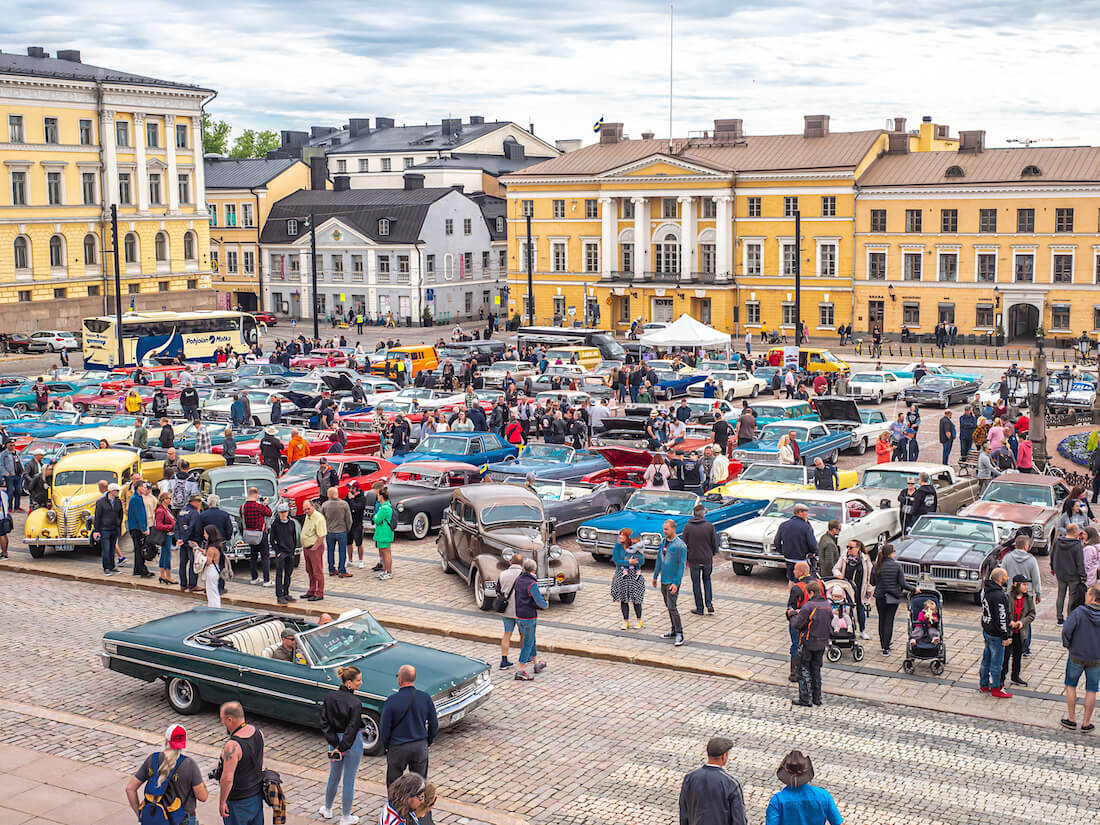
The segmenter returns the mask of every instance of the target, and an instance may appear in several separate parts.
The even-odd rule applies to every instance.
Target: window
[[[158,292],[169,292],[169,281],[158,281]]]
[[[148,147],[157,148],[159,147],[159,124],[151,121],[146,121],[146,142]]]
[[[1020,282],[1034,282],[1034,256],[1031,254],[1018,254],[1015,258],[1014,266],[1015,272],[1015,281]]]
[[[381,167],[383,172],[391,172],[391,158],[381,158]]]
[[[225,225],[228,227],[237,227],[237,208],[236,204],[227,203],[225,206]]]
[[[554,199],[552,202],[552,215],[554,219],[565,218],[565,203],[564,199]]]
[[[975,325],[976,328],[992,328],[994,325],[994,306],[991,304],[979,304],[976,306]]]
[[[81,119],[79,122],[79,144],[87,146],[93,144],[93,132],[92,121],[89,119]]]
[[[191,230],[184,233],[183,246],[184,260],[193,262],[197,259],[196,250],[195,234]]]
[[[633,320],[630,311],[630,297],[625,295],[619,299],[620,312],[619,323],[629,323]]]
[[[979,253],[977,256],[977,280],[980,282],[995,282],[996,278],[996,268],[997,256],[993,253]]]
[[[1100,255],[1096,255],[1094,266],[1095,270],[1095,282],[1100,284]]]
[[[435,254],[427,254],[425,257],[425,270],[427,275],[434,276],[435,272]]]
[[[676,273],[680,271],[679,258],[679,243],[675,234],[669,233],[664,236],[663,242],[656,244],[655,248],[656,264],[656,272],[665,273]]]
[[[150,203],[156,205],[161,205],[163,202],[161,188],[161,175],[158,173],[151,173],[149,176],[149,193]]]
[[[1074,256],[1070,254],[1054,254],[1053,259],[1053,281],[1056,283],[1072,283],[1073,279],[1073,264]]]
[[[941,232],[946,233],[954,233],[958,231],[958,210],[953,208],[951,209],[941,209]]]
[[[226,256],[226,269],[227,273],[234,274],[238,273],[238,253],[234,250],[227,250],[225,254]],[[322,271],[323,267],[318,266],[318,272]]]
[[[793,276],[795,272],[795,268],[798,260],[796,246],[793,242],[784,242],[782,245],[782,275]]]
[[[88,172],[81,173],[82,191],[82,202],[87,205],[96,204],[96,173]]]
[[[716,272],[716,244],[704,243],[699,245],[701,264],[701,272],[712,274]]]
[[[507,262],[507,253],[506,249],[498,249],[498,268],[501,273],[506,272]]]
[[[501,233],[505,231],[505,218],[498,216],[495,220],[495,228],[496,232]]]
[[[1055,232],[1064,233],[1072,232],[1074,224],[1074,212],[1073,208],[1056,208]]]
[[[1063,331],[1068,331],[1070,328],[1070,306],[1063,304],[1054,304],[1051,310],[1051,326],[1052,330]]]
[[[289,236],[297,236],[298,232],[298,221],[295,219],[288,219],[287,224],[287,232]]]
[[[97,238],[93,233],[89,233],[84,236],[83,243],[84,261],[86,266],[94,266],[97,262]]]
[[[992,209],[979,209],[979,232],[984,233],[995,233],[997,230],[997,210]]]
[[[217,224],[217,210],[218,212],[217,204],[208,204],[209,216],[209,226],[214,228]]]
[[[63,241],[60,235],[53,235],[49,241],[49,258],[51,268],[59,268],[64,266],[65,262],[63,247]]]
[[[483,273],[488,273],[490,269],[490,261],[491,259],[489,251],[483,251],[481,257],[481,268]]]
[[[44,120],[44,142],[48,144],[59,144],[59,132],[58,119],[55,117],[46,117]]]
[[[137,236],[132,232],[126,234],[124,238],[123,250],[125,263],[130,264],[138,263],[137,241]]]
[[[244,227],[252,227],[255,225],[254,220],[254,205],[250,203],[245,203],[241,205],[241,225]]]
[[[562,272],[566,271],[567,252],[567,244],[564,242],[554,242],[552,245],[552,271],[558,272]]]
[[[470,236],[472,233],[472,219],[468,218],[463,218],[463,231],[465,236]]]
[[[369,158],[360,158],[358,162],[358,171],[362,173],[369,172]]]
[[[1100,329],[1100,307],[1094,307],[1093,326],[1093,330]]]
[[[595,199],[585,199],[585,215],[586,219],[595,219],[599,217],[598,208],[598,201]]]
[[[377,271],[380,276],[385,276],[385,280],[388,281],[391,269],[391,261],[389,255],[379,256],[377,260]]]
[[[31,290],[18,290],[18,298],[19,302],[30,302],[32,299],[32,295]]]
[[[823,217],[836,217],[836,196],[828,195],[830,196],[822,196],[821,203],[822,201],[821,213]]]
[[[711,198],[703,198],[701,201],[701,217],[704,219],[712,219],[716,218],[716,211],[717,203]]]
[[[168,238],[166,233],[162,231],[156,234],[155,239],[155,257],[157,262],[166,262],[169,260],[168,253]]]
[[[950,325],[955,323],[955,305],[952,303],[938,303],[938,321],[945,324]]]
[[[794,303],[784,302],[781,307],[781,324],[784,326],[794,326],[795,322],[795,307]]]
[[[454,234],[454,223],[452,218],[446,218],[445,221],[445,235],[449,236]]]
[[[188,134],[189,132],[187,124],[176,124],[175,129],[175,133],[176,147],[182,149],[188,148]]]
[[[760,324],[760,303],[757,301],[750,301],[746,303],[746,324]]]
[[[920,322],[920,307],[919,303],[913,302],[903,302],[903,323],[909,326],[919,326]]]
[[[915,253],[903,253],[903,280],[912,281],[921,281],[922,260],[921,253],[917,252]]]
[[[344,263],[342,255],[339,254],[331,256],[331,267],[330,272],[334,280],[343,280],[344,268]]]
[[[11,175],[12,205],[26,205],[26,172],[20,171],[13,171]]]
[[[119,173],[119,202],[123,205],[132,205],[132,198],[131,173]],[[216,217],[212,214],[212,218]]]
[[[799,211],[798,196],[784,196],[784,217],[794,217],[794,214]]]
[[[473,276],[473,254],[470,252],[465,252],[462,256],[463,270],[461,274],[465,279]]]
[[[600,267],[599,256],[599,244],[592,242],[586,242],[584,245],[584,271],[592,273],[598,272]]]
[[[886,269],[887,257],[886,252],[880,251],[874,251],[869,253],[868,260],[868,280],[886,280]]]
[[[88,297],[94,297],[100,295],[100,285],[89,285],[87,288],[87,293]]]
[[[525,200],[527,199],[521,201],[521,212],[523,217],[529,216],[533,216],[533,200]]]
[[[9,115],[8,119],[9,125],[9,142],[14,143],[24,143],[24,137],[23,117],[19,115]]]
[[[186,284],[187,290],[192,291],[198,289],[198,279],[187,279]]]
[[[347,164],[346,159],[341,159],[336,161],[336,173],[347,173]]]
[[[289,262],[289,272],[295,275],[299,274],[301,270],[301,264],[300,257],[296,254],[289,256],[288,260]],[[213,258],[214,252],[212,249],[211,255]]]
[[[621,246],[621,264],[623,272],[633,272],[633,253],[634,245],[631,243],[623,243]],[[1100,264],[1098,264],[1098,282],[1100,282]]]
[[[472,313],[472,309],[473,293],[468,291],[465,294],[464,300],[465,312],[468,313]]]
[[[398,273],[406,276],[410,274],[410,255],[398,255],[397,259],[398,261]]]
[[[125,121],[116,121],[115,125],[116,137],[116,145],[120,147],[127,147],[130,145],[129,134],[129,124]]]
[[[887,210],[883,209],[872,209],[870,212],[870,231],[883,233],[886,232],[886,224]]]
[[[54,288],[53,292],[53,296],[55,300],[65,299],[67,295],[67,288]]]
[[[675,219],[678,215],[678,201],[674,198],[662,198],[662,217],[666,219]]]
[[[180,204],[187,204],[191,203],[190,186],[190,176],[184,172],[178,175],[178,200]]]
[[[415,164],[415,159],[412,157],[404,157],[403,162],[404,168],[408,169],[413,167]]]
[[[624,199],[621,201],[622,205],[622,219],[633,219],[635,216],[635,205],[632,199]]]
[[[958,254],[953,252],[951,253],[941,253],[939,256],[939,267],[938,280],[942,282],[954,282],[958,280]]]
[[[918,233],[922,231],[922,214],[920,209],[907,209],[905,213],[905,231],[908,233]]]
[[[1017,211],[1017,233],[1030,233],[1034,232],[1035,224],[1035,210],[1032,208],[1019,208]]]
[[[20,270],[29,269],[30,265],[29,244],[25,237],[20,236],[15,238],[13,248],[15,269]]]
[[[819,303],[819,326],[828,327],[834,326],[834,305],[831,303]]]
[[[245,251],[242,253],[243,267],[243,272],[250,275],[255,273],[255,251]],[[342,259],[340,262],[342,271]]]
[[[364,271],[363,256],[358,254],[354,254],[351,256],[352,264],[352,270],[353,274],[362,275]]]
[[[61,172],[47,172],[47,200],[50,205],[58,205],[62,203],[61,176]]]
[[[210,257],[212,270],[216,272],[219,267],[219,250],[215,248],[211,248],[209,253]],[[292,264],[297,258],[291,258]]]
[[[820,245],[819,250],[819,263],[821,276],[835,276],[837,273],[837,245],[833,243],[825,243]]]

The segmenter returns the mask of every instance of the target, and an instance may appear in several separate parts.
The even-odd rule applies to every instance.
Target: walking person
[[[386,754],[386,785],[391,786],[407,769],[423,778],[427,776],[429,765],[429,750],[439,730],[436,708],[431,696],[415,687],[416,670],[412,665],[404,664],[397,670],[398,690],[387,698],[383,705],[379,729],[380,740]]]
[[[642,608],[645,590],[645,583],[641,572],[645,561],[643,542],[634,540],[630,528],[622,528],[619,532],[617,541],[612,550],[612,560],[616,568],[611,584],[611,598],[620,604],[622,615],[622,629],[642,629]],[[635,614],[635,621],[632,626],[629,620],[631,604]]]
[[[881,548],[872,572],[871,583],[874,588],[876,607],[878,615],[878,632],[883,657],[891,654],[894,621],[899,604],[904,601],[904,593],[920,593],[920,588],[909,584],[900,565],[894,558],[895,550],[892,544],[886,544]]]
[[[663,523],[663,539],[655,562],[652,584],[655,589],[659,585],[669,617],[671,626],[670,632],[663,634],[663,638],[673,639],[676,647],[684,644],[683,628],[677,606],[679,591],[686,562],[686,547],[683,540],[677,536],[675,522],[670,519]]]
[[[323,599],[325,582],[323,561],[324,545],[327,527],[324,517],[308,499],[303,506],[304,517],[300,537],[302,552],[308,578],[308,587],[304,599],[308,601],[319,601]]]
[[[513,679],[520,681],[532,681],[534,677],[526,667],[529,663],[535,674],[541,673],[546,667],[546,663],[537,657],[537,642],[536,638],[538,609],[547,609],[549,605],[540,590],[536,576],[537,565],[534,559],[528,558],[522,562],[522,571],[517,578],[513,587],[512,596],[515,602],[516,617],[522,641],[521,651],[519,655],[519,669]]]
[[[277,512],[269,530],[270,545],[275,557],[275,573],[274,582],[277,604],[284,605],[297,600],[289,593],[295,554],[299,545],[299,527],[296,521],[289,518],[289,506],[287,502],[280,502],[276,508]]]
[[[1076,523],[1070,523],[1066,529],[1066,534],[1055,539],[1050,552],[1050,568],[1057,581],[1056,620],[1059,625],[1064,624],[1064,617],[1084,601],[1086,574],[1080,528]]]
[[[198,578],[193,566],[195,549],[202,540],[199,507],[201,498],[198,494],[191,495],[186,504],[179,512],[173,528],[173,540],[179,548],[179,584],[182,591],[197,590]]]
[[[243,709],[238,702],[230,701],[220,707],[220,720],[231,737],[221,751],[219,786],[219,812],[225,825],[264,825],[263,808],[263,785],[264,737],[259,729],[246,722]]]
[[[149,493],[148,483],[143,480],[139,480],[136,487],[136,495],[132,496],[130,505],[127,509],[127,529],[132,542],[133,564],[133,576],[150,579],[153,575],[146,567],[145,555],[146,539],[149,532],[148,512],[144,499]]]
[[[847,542],[845,554],[840,557],[832,569],[832,575],[836,578],[843,578],[851,584],[856,598],[857,618],[860,636],[864,640],[869,639],[866,629],[867,611],[873,592],[870,582],[872,574],[872,562],[863,542],[857,539],[851,539]]]
[[[1100,687],[1100,586],[1091,586],[1086,593],[1084,603],[1073,610],[1065,622],[1062,631],[1062,646],[1068,649],[1064,682],[1066,692],[1067,716],[1060,723],[1068,729],[1076,729],[1076,712],[1077,690],[1082,674],[1085,678],[1084,712],[1081,729],[1084,733],[1094,731],[1094,725],[1091,721]]]
[[[682,781],[679,797],[679,825],[747,825],[743,791],[740,783],[725,770],[733,744],[729,738],[717,736],[711,738],[706,745],[707,762],[702,766],[688,773]]]
[[[240,511],[243,530],[243,538],[249,549],[250,582],[253,586],[261,584],[260,577],[262,572],[262,587],[273,587],[270,577],[270,545],[267,522],[273,515],[266,496],[261,499],[258,487],[252,486],[248,488],[247,499],[241,506]]]
[[[339,488],[334,486],[327,490],[326,499],[320,509],[325,519],[327,531],[325,537],[329,575],[334,575],[340,578],[349,578],[353,575],[347,571],[347,537],[352,524],[352,518],[350,508],[346,501],[339,498]]]
[[[163,584],[173,585],[178,583],[171,576],[173,534],[176,521],[170,509],[170,492],[161,492],[157,499],[154,515],[154,530],[150,532],[150,540],[157,539],[160,547],[160,553],[158,563],[158,581]]]
[[[704,604],[708,614],[714,615],[712,587],[712,575],[714,559],[718,552],[718,540],[714,525],[705,519],[705,507],[698,503],[693,510],[693,516],[684,527],[682,535],[686,550],[686,561],[689,569],[695,606],[691,613],[704,616]]]
[[[1011,683],[1027,688],[1028,683],[1022,679],[1021,667],[1025,642],[1029,635],[1031,625],[1036,615],[1035,605],[1029,590],[1030,582],[1026,575],[1018,574],[1012,578],[1011,589],[1008,598],[1009,611],[1008,615],[1011,644],[1004,652],[1001,674],[1001,682],[1003,686],[1011,674]]]
[[[197,804],[208,801],[208,791],[197,763],[185,754],[187,731],[182,725],[170,725],[166,732],[163,749],[148,756],[129,780],[125,788],[125,793],[131,809],[141,822],[142,812],[149,806],[163,812],[163,821],[172,822],[178,825],[199,825],[196,813]],[[140,803],[137,790],[144,784],[145,788]]]
[[[501,615],[503,626],[503,633],[501,639],[501,654],[500,669],[504,670],[512,667],[514,663],[508,659],[513,632],[516,627],[515,600],[513,596],[513,589],[518,576],[522,573],[523,556],[519,553],[513,553],[509,560],[509,567],[500,573],[497,583],[497,593],[506,594],[507,603],[504,611]]]
[[[389,500],[389,492],[387,487],[383,486],[377,491],[378,499],[372,519],[374,526],[374,539],[382,568],[378,573],[378,579],[383,580],[388,580],[392,578],[392,557],[391,546],[395,535],[394,524],[394,512]]]
[[[786,755],[777,771],[777,777],[787,786],[770,798],[767,806],[765,820],[766,825],[841,825],[843,821],[832,796],[828,791],[810,784],[815,776],[811,759],[798,750],[793,750]]]
[[[943,411],[943,415],[939,423],[939,440],[942,447],[942,458],[941,463],[945,465],[949,464],[949,459],[956,436],[956,429],[952,417],[951,409]]]
[[[990,694],[996,698],[1012,698],[1012,694],[1003,690],[1002,680],[1002,668],[1006,647],[1012,644],[1010,624],[1010,608],[1004,588],[1008,581],[1008,575],[1004,569],[998,567],[993,570],[984,584],[981,596],[981,626],[984,642],[984,647],[979,671],[981,692]]]
[[[327,692],[321,710],[321,731],[328,745],[329,775],[323,804],[318,813],[325,819],[332,818],[337,790],[342,787],[340,825],[355,825],[359,820],[350,813],[354,804],[355,783],[364,748],[363,731],[364,727],[362,703],[355,693],[362,685],[362,676],[360,670],[353,666],[337,668],[337,675],[341,683],[339,689]]]
[[[115,559],[116,548],[123,525],[123,508],[119,496],[120,488],[117,483],[110,483],[105,494],[95,502],[92,539],[100,544],[102,568],[105,575],[109,576],[119,572]]]
[[[973,444],[973,438],[978,422],[970,405],[966,405],[962,414],[959,420],[958,433],[960,444],[960,461],[966,460]]]
[[[821,671],[824,652],[830,638],[832,614],[830,605],[824,596],[822,582],[812,580],[806,587],[808,598],[790,620],[792,627],[799,633],[799,667],[798,676],[799,696],[797,700],[792,700],[792,705],[806,707],[822,704],[822,692]]]

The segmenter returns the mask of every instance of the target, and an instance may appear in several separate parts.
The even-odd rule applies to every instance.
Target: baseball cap
[[[1023,574],[1016,574],[1011,581],[1014,583],[1030,583],[1031,579],[1027,576]]]
[[[168,727],[165,734],[165,738],[169,745],[173,749],[184,749],[186,746],[186,739],[187,733],[185,728],[181,725],[176,724]]]
[[[120,486],[116,483],[109,483],[107,490],[109,492],[120,492]]]
[[[285,502],[280,502],[276,508],[277,512],[289,512],[289,505]]]

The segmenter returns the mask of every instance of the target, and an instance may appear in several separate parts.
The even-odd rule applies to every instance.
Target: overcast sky
[[[511,0],[492,4],[429,0],[407,3],[216,0],[115,0],[106,7],[80,0],[8,0],[0,28],[0,49],[23,52],[28,45],[80,49],[86,63],[213,87],[219,94],[208,110],[240,129],[340,125],[352,116],[389,116],[408,124],[471,114],[535,125],[536,133],[549,140],[578,137],[590,143],[594,120],[622,121],[631,137],[649,129],[664,137],[669,131],[669,6],[646,0]],[[801,131],[802,114],[830,113],[833,130],[879,128],[889,116],[906,115],[912,129],[924,114],[956,130],[984,128],[990,145],[1003,145],[1006,138],[1058,138],[1060,143],[1100,143],[1095,36],[1100,0],[990,3],[973,0],[926,0],[906,3],[845,0],[699,0],[675,3],[673,134],[712,128],[714,118],[741,117],[749,135]]]

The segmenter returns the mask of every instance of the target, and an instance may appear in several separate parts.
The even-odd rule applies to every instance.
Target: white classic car
[[[809,509],[809,520],[817,540],[825,533],[829,522],[835,519],[841,523],[841,531],[836,540],[842,551],[849,539],[858,539],[869,547],[880,548],[901,532],[897,509],[872,507],[868,497],[845,490],[835,491],[806,490],[787,493],[774,498],[760,515],[726,529],[719,535],[719,546],[725,556],[731,560],[736,575],[750,575],[754,565],[773,568],[785,568],[784,558],[774,547],[775,536],[781,524],[790,519],[797,504],[805,504]],[[820,571],[824,578],[831,578],[831,571]]]
[[[506,374],[510,373],[517,386],[523,386],[526,379],[537,374],[537,368],[528,361],[498,361],[481,371],[484,382],[485,388],[502,388]]]
[[[399,401],[416,401],[419,409],[426,411],[431,410],[437,410],[442,408],[465,403],[465,394],[452,392],[448,390],[429,389],[421,387],[408,387],[393,395],[393,399]]]
[[[912,383],[910,379],[902,378],[890,371],[863,371],[853,373],[848,382],[848,392],[850,396],[858,400],[868,400],[880,403],[886,398],[899,399],[903,391]]]
[[[727,400],[743,397],[757,397],[759,393],[769,387],[769,382],[763,378],[756,377],[746,371],[738,370],[734,371],[726,370],[709,373],[709,379],[719,385],[718,397],[723,397]],[[705,382],[690,385],[687,391],[689,395],[700,397],[704,394],[703,386]]]
[[[852,432],[852,440],[850,448],[861,455],[867,451],[887,428],[888,424],[884,413],[878,410],[859,409],[853,399],[823,396],[814,399],[814,404],[821,419],[831,430]]]
[[[266,425],[271,424],[271,404],[274,397],[286,398],[275,390],[250,389],[241,391],[247,396],[251,410],[251,423],[257,425]],[[230,409],[235,399],[231,395],[208,403],[201,407],[201,418],[207,421],[222,422],[228,423],[231,419]],[[290,404],[286,404],[288,410],[294,407]]]

